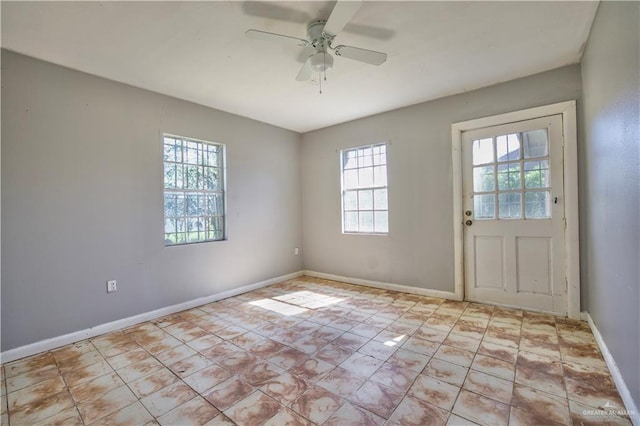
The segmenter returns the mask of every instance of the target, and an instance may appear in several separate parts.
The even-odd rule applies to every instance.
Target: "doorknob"
[[[473,222],[471,221],[473,220],[466,220],[465,223],[467,226],[471,226]]]
[[[469,210],[467,210],[466,212],[465,210],[465,215],[467,216],[471,216],[472,214],[473,213]]]

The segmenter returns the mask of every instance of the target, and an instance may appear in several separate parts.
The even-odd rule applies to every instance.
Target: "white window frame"
[[[389,192],[388,177],[388,160],[389,142],[379,142],[340,150],[341,198],[341,223],[342,233],[348,235],[389,235],[389,211],[388,196]],[[375,176],[371,186],[359,186],[356,188],[346,188],[345,181],[345,170],[358,170],[370,167],[374,168],[377,166],[384,166],[386,180],[384,185],[375,185]],[[386,209],[377,209],[372,198],[372,208],[360,209],[359,200],[356,210],[351,209],[347,210],[345,204],[345,196],[347,192],[372,190],[372,195],[375,190],[379,190],[385,188],[387,202]],[[372,230],[361,231],[358,223],[358,231],[346,230],[346,213],[353,212],[357,212],[359,217],[360,212],[368,212],[372,212]],[[356,151],[368,148],[372,149],[372,161],[371,165],[362,165],[358,164],[355,169],[345,169],[345,154],[350,151]],[[386,225],[386,231],[375,231],[375,212],[386,212],[387,216]],[[373,161],[374,156],[373,152],[374,148],[384,146],[385,150],[384,155],[385,159],[384,164],[375,165]]]
[[[199,139],[164,133],[161,140],[163,153],[162,167],[163,171],[163,233],[165,245],[167,247],[218,241],[223,241],[227,239],[227,227],[226,171],[226,144],[212,142]],[[216,189],[206,189],[198,183],[198,188],[186,188],[184,184],[174,187],[167,187],[165,180],[165,170],[168,165],[181,166],[182,172],[180,180],[183,184],[187,179],[185,165],[202,168],[202,174],[198,177],[205,176],[204,170],[212,171],[217,169],[218,173],[217,177],[218,185]],[[201,151],[203,147],[214,146],[220,150],[218,162],[214,165],[206,164],[204,160],[199,159],[197,163],[186,162],[185,145],[188,143],[197,144]],[[167,139],[182,140],[182,155],[180,159],[169,160],[165,158],[165,141]],[[182,195],[182,214],[174,216],[167,216],[166,201],[166,195]],[[188,195],[199,195],[199,209],[203,214],[189,215],[187,199]],[[167,233],[167,220],[183,220],[184,226],[182,231],[185,235],[185,240],[178,240],[177,236],[181,233],[176,224],[176,231]],[[202,230],[188,231],[187,224],[190,219],[202,219],[205,223]],[[208,220],[216,220],[220,225],[216,231],[209,228]],[[167,238],[167,234],[175,234],[176,241],[172,242]],[[190,239],[189,234],[194,232],[198,233],[197,239]],[[215,206],[215,213],[211,213],[209,203]],[[209,232],[216,232],[215,237],[209,237]]]

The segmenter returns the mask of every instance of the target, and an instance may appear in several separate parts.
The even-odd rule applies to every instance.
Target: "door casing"
[[[462,133],[466,131],[558,114],[562,114],[562,126],[564,141],[564,177],[565,223],[565,278],[567,282],[567,312],[569,317],[573,319],[580,319],[580,289],[578,191],[576,101],[573,100],[554,104],[456,123],[452,124],[453,219],[454,229],[454,277],[456,298],[464,300],[465,296],[464,275],[464,233],[462,179]]]

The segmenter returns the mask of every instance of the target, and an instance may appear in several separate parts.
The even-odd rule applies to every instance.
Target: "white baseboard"
[[[304,270],[304,275],[330,280],[338,281],[358,285],[403,292],[420,295],[455,300],[461,300],[459,296],[454,292],[449,292],[445,291],[428,289],[396,284],[349,277],[319,272],[311,270]]]
[[[614,359],[595,324],[592,318],[588,312],[582,312],[582,318],[586,319],[589,325],[606,363],[609,369],[614,382],[625,406],[627,412],[634,426],[640,426],[640,413],[620,372]]]
[[[0,365],[22,358],[33,355],[107,333],[115,331],[164,316],[241,294],[284,281],[302,276],[304,271],[299,271],[288,274],[208,296],[199,298],[114,321],[67,334],[29,344],[0,353]]]

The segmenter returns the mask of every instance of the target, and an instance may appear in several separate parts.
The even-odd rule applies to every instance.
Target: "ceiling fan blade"
[[[297,10],[293,8],[262,1],[243,1],[242,8],[243,12],[248,15],[262,17],[299,23],[306,23],[312,19],[312,16],[305,12]]]
[[[379,52],[365,49],[349,46],[340,45],[335,48],[335,54],[338,56],[343,57],[362,62],[374,65],[381,65],[386,61],[387,57],[386,53]]]
[[[245,32],[248,38],[265,40],[268,41],[281,43],[285,43],[290,45],[294,45],[302,47],[309,45],[309,43],[307,40],[291,36],[257,30],[253,29],[250,29]]]
[[[324,33],[330,36],[335,36],[342,30],[355,14],[362,4],[362,0],[338,0],[324,27]]]
[[[300,70],[296,78],[297,81],[306,81],[310,79],[312,75],[311,61],[309,57]]]

